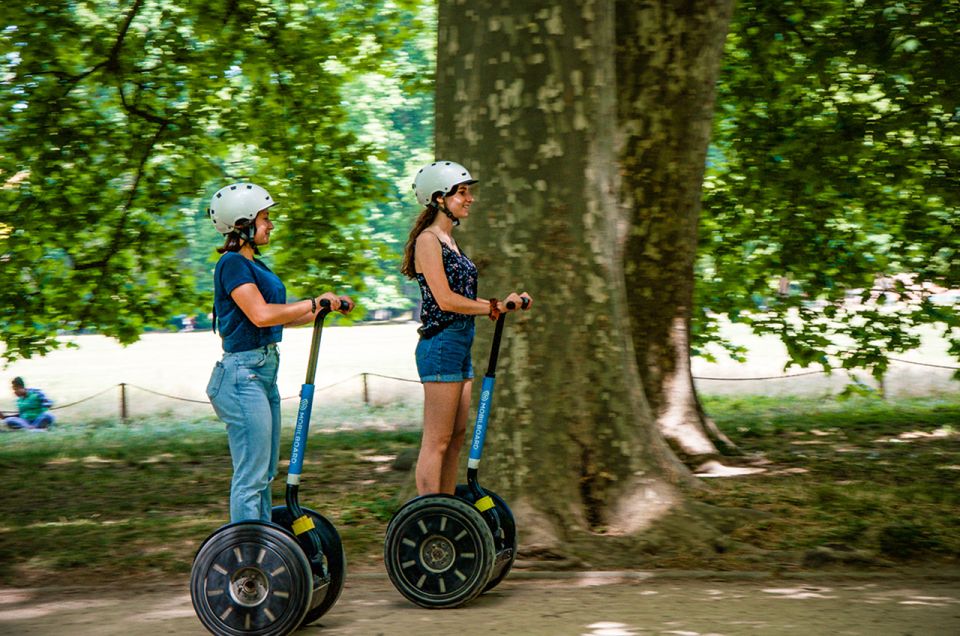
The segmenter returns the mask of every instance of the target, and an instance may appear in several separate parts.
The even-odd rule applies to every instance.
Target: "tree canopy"
[[[882,377],[889,353],[917,347],[916,324],[940,322],[960,357],[960,325],[953,302],[936,303],[935,292],[960,285],[960,70],[949,61],[959,52],[960,2],[899,1],[820,1],[738,2],[720,77],[714,140],[705,183],[697,298],[700,345],[713,338],[716,313],[751,322],[756,331],[780,335],[796,363],[868,367]]]
[[[91,329],[130,343],[145,327],[163,325],[173,314],[204,310],[213,246],[219,241],[204,213],[206,202],[215,190],[233,180],[257,180],[279,201],[272,262],[293,293],[314,293],[318,289],[363,287],[361,274],[379,258],[362,212],[394,184],[371,161],[384,145],[357,136],[345,88],[362,75],[391,74],[382,63],[391,57],[397,91],[420,78],[410,67],[425,60],[401,61],[393,54],[424,31],[422,3],[335,1],[287,4],[265,0],[135,2],[4,3],[0,51],[3,76],[0,93],[0,195],[4,212],[0,218],[0,271],[5,282],[0,297],[6,312],[2,337],[7,360],[55,348],[58,330]]]

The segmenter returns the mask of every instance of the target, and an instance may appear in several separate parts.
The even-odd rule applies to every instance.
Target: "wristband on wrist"
[[[489,318],[494,321],[498,320],[500,313],[498,306],[499,302],[497,298],[489,298]]]
[[[312,297],[310,299],[312,309],[312,313],[316,313],[317,309],[317,306],[316,299]]]

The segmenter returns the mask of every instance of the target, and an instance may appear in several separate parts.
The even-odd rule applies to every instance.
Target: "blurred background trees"
[[[414,168],[433,156],[433,93],[437,16],[432,0],[280,3],[272,0],[33,3],[13,0],[0,6],[0,261],[3,353],[8,360],[48,351],[61,331],[94,330],[130,343],[146,328],[164,328],[178,315],[195,315],[201,327],[209,309],[210,275],[217,237],[205,216],[206,198],[228,180],[251,178],[264,183],[278,197],[276,247],[267,257],[297,295],[330,285],[355,291],[370,316],[389,317],[416,306],[417,291],[397,274],[396,262],[416,207],[408,189]],[[719,320],[747,321],[758,332],[779,335],[796,364],[866,368],[881,378],[892,354],[918,346],[917,324],[936,323],[960,356],[955,290],[959,280],[957,195],[958,110],[956,65],[938,63],[957,51],[958,2],[813,0],[770,3],[745,0],[736,4],[719,75],[712,141],[706,163],[702,213],[695,200],[683,203],[691,228],[698,229],[692,310],[685,336],[695,355],[715,356],[717,343],[739,356],[736,345],[718,340]],[[631,311],[639,325],[665,306],[679,306],[668,291],[645,283],[657,262],[687,263],[688,257],[647,260],[655,220],[677,211],[643,165],[626,162],[624,175],[646,207],[632,219]],[[619,49],[619,64],[633,63],[647,87],[662,67],[657,40]],[[664,373],[683,375],[683,346],[670,359],[639,350],[658,365],[640,364],[645,383],[659,384]],[[650,12],[669,7],[707,17],[707,8],[667,2],[650,5]],[[642,143],[633,156],[665,157]]]

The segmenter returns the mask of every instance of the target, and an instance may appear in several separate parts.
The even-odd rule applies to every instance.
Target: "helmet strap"
[[[446,216],[451,220],[454,226],[460,226],[460,220],[453,215],[445,205],[442,205],[440,201],[435,201],[434,206],[442,212]]]
[[[450,218],[454,226],[460,226],[460,220],[453,215],[445,206],[442,210],[445,215]]]
[[[239,229],[239,234],[241,239],[251,246],[255,255],[260,255],[259,249],[254,240],[256,231],[255,221],[254,223]]]

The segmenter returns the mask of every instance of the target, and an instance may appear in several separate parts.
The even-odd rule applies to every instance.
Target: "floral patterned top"
[[[471,299],[477,299],[477,269],[473,262],[464,254],[456,252],[438,238],[441,244],[442,257],[444,268],[450,288],[454,292]],[[421,319],[422,324],[418,331],[423,339],[430,338],[439,333],[455,321],[467,319],[472,320],[474,316],[441,310],[429,288],[423,273],[417,273],[416,278],[419,284],[422,298]]]

